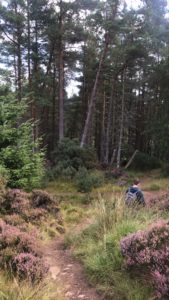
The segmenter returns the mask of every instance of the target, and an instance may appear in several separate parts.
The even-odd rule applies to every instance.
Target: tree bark
[[[113,104],[114,88],[114,80],[113,78],[112,83],[111,92],[109,105],[108,114],[107,127],[106,131],[105,144],[105,152],[104,163],[108,164],[109,162],[109,151],[110,137],[110,133],[112,118],[112,112]]]
[[[22,96],[22,62],[21,45],[21,35],[22,37],[21,28],[19,22],[20,21],[17,21],[16,28],[16,36],[17,42],[16,46],[17,62],[17,94],[18,100],[20,103]],[[18,4],[14,3],[15,7],[15,12],[16,16],[18,16],[18,12],[17,5]]]
[[[124,168],[125,169],[127,169],[131,164],[135,157],[138,152],[138,150],[135,150],[135,151],[130,159]]]
[[[87,116],[85,123],[85,124],[82,137],[80,146],[81,146],[82,149],[86,143],[87,137],[89,132],[91,120],[92,115],[95,102],[95,98],[98,85],[99,79],[99,78],[104,61],[107,53],[109,42],[106,38],[103,51],[100,58],[98,70],[96,76],[95,81],[92,92],[90,99],[88,111]]]
[[[118,170],[120,168],[121,158],[121,153],[122,143],[124,127],[124,116],[125,100],[125,80],[124,76],[125,74],[125,70],[123,71],[122,82],[122,86],[123,84],[122,91],[122,96],[121,109],[122,109],[121,113],[120,130],[119,137],[119,141],[117,155],[117,166]]]
[[[59,41],[59,141],[63,139],[64,137],[64,58],[63,39],[63,15],[62,0],[60,0],[60,8],[59,27],[59,36],[60,34]]]
[[[102,115],[102,119],[101,134],[101,143],[100,152],[101,150],[100,157],[102,162],[106,162],[104,161],[105,149],[105,119],[106,103],[106,96],[105,89],[103,95],[103,100]]]

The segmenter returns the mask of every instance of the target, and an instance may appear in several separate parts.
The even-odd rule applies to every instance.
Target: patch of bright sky
[[[141,1],[139,0],[126,0],[126,4],[127,3],[129,7],[136,8],[137,8],[141,5]],[[169,0],[167,0],[167,4],[169,8]]]

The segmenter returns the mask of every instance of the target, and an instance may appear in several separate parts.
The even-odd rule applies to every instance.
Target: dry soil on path
[[[53,280],[56,282],[56,286],[62,290],[64,300],[101,300],[104,298],[97,294],[96,289],[92,287],[86,277],[83,267],[74,257],[71,249],[65,249],[64,242],[64,236],[59,236],[45,247],[44,252],[45,259],[49,266],[49,271]],[[75,228],[74,232],[79,232],[89,225],[90,221],[88,219],[84,224],[80,224]]]

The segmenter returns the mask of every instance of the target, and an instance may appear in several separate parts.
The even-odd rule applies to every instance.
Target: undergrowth
[[[149,280],[147,284],[147,276],[139,276],[139,274],[133,276],[124,269],[123,258],[120,249],[120,240],[124,237],[131,233],[146,229],[148,225],[159,218],[162,213],[142,208],[135,207],[131,209],[127,209],[124,205],[123,197],[116,197],[105,199],[100,196],[93,206],[93,213],[95,220],[94,224],[91,225],[80,234],[76,234],[67,236],[65,242],[68,245],[73,245],[75,256],[83,262],[87,274],[91,282],[96,285],[98,290],[104,294],[104,299],[129,300],[142,300],[149,299],[153,294],[153,288]],[[168,218],[167,213],[164,218]]]

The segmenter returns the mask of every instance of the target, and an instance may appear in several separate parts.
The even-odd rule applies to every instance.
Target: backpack
[[[129,190],[131,189],[129,189],[126,194],[125,197],[125,202],[127,205],[134,204],[136,202],[137,198],[137,191],[133,193]]]

